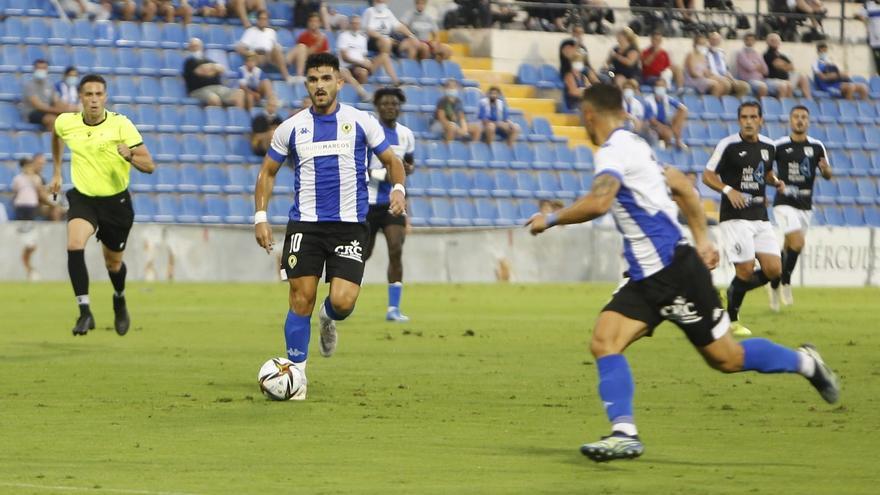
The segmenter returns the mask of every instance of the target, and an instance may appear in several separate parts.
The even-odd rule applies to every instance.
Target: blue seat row
[[[438,141],[421,142],[417,148],[415,160],[418,164],[434,168],[502,168],[525,169],[554,169],[563,170],[576,169],[587,170],[592,169],[593,161],[592,153],[587,147],[579,146],[573,150],[564,144],[538,143],[531,145],[525,142],[518,142],[512,147],[502,142],[494,142],[491,146],[481,142],[471,143],[455,142],[445,143]]]
[[[472,200],[465,198],[430,198],[426,199],[415,198],[409,203],[410,220],[414,226],[454,226],[458,227],[477,226],[511,226],[523,224],[530,216],[538,211],[538,203],[533,200],[482,198]]]
[[[513,171],[503,170],[489,171],[445,170],[433,169],[411,175],[408,179],[408,192],[413,196],[450,197],[473,197],[557,199],[573,199],[589,190],[592,183],[592,174],[588,172],[565,171],[561,172],[549,171],[534,172],[530,171]]]
[[[826,206],[813,209],[813,223],[817,225],[840,226],[859,226],[880,227],[880,208],[876,207],[840,206]]]

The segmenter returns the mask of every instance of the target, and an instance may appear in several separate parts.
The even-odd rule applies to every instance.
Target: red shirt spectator
[[[297,44],[303,44],[310,48],[312,53],[320,53],[329,52],[329,44],[327,36],[319,31],[317,33],[307,29],[306,31],[302,32],[297,39]]]
[[[670,67],[671,63],[667,51],[660,46],[662,42],[662,35],[655,33],[651,36],[651,45],[643,51],[641,55],[642,62],[643,82],[652,78],[656,79],[660,77],[662,72]]]

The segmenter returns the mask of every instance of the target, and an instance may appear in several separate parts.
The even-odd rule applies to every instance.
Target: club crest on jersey
[[[766,161],[769,160],[769,150],[763,149],[761,151],[761,155],[762,159]]]
[[[805,147],[804,149],[804,153],[806,157],[810,158],[813,157],[814,153],[814,151],[812,147]]]
[[[341,245],[336,247],[334,251],[337,256],[344,258],[350,259],[358,262],[362,262],[362,254],[363,248],[361,247],[359,242],[355,240],[348,245]]]
[[[341,129],[344,134],[349,134],[352,130],[353,127],[351,123],[346,122],[342,124]]]

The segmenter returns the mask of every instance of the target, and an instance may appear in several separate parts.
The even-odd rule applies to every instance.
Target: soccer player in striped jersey
[[[392,184],[389,203],[390,213],[402,215],[405,209],[404,168],[385,139],[381,125],[371,115],[337,101],[337,95],[342,86],[337,56],[327,53],[309,55],[306,64],[306,87],[313,105],[285,120],[275,131],[256,183],[254,224],[257,244],[272,253],[273,237],[266,213],[277,173],[283,163],[290,161],[294,171],[294,195],[283,246],[281,272],[289,283],[289,307],[284,326],[287,354],[290,360],[304,372],[308,355],[311,315],[315,304],[319,277],[324,272],[330,289],[320,308],[320,352],[326,358],[333,354],[337,345],[336,321],[345,319],[353,311],[359,292],[364,270],[363,250],[368,240],[368,170],[370,153],[375,154],[388,171]],[[305,386],[293,399],[305,400]]]
[[[369,239],[363,259],[368,260],[372,254],[378,230],[382,230],[387,244],[389,260],[387,273],[388,283],[388,305],[386,315],[386,321],[407,322],[410,318],[401,314],[400,305],[403,288],[402,280],[403,276],[402,253],[406,229],[406,220],[404,216],[390,214],[389,210],[391,186],[386,169],[377,157],[373,155],[370,168],[369,202],[370,207],[367,219],[369,226]],[[377,89],[374,96],[374,103],[387,141],[397,157],[402,160],[407,175],[413,172],[414,165],[415,139],[412,130],[397,122],[401,106],[406,100],[403,91],[394,87]]]
[[[583,445],[580,452],[597,462],[641,456],[644,448],[638,436],[633,414],[634,385],[628,362],[622,353],[631,344],[643,336],[649,336],[662,321],[669,320],[681,328],[709,365],[722,372],[798,373],[806,377],[827,402],[836,402],[839,392],[837,378],[811,345],[804,345],[796,351],[758,337],[736,342],[729,333],[730,321],[714,288],[709,270],[717,265],[720,256],[708,235],[706,220],[698,195],[689,180],[674,167],[661,168],[645,140],[622,128],[626,117],[620,88],[608,85],[594,85],[584,92],[582,115],[590,138],[600,147],[595,156],[595,175],[591,192],[568,207],[548,215],[536,214],[527,224],[535,235],[555,225],[582,223],[611,213],[624,239],[624,252],[629,274],[600,314],[593,331],[591,346],[599,374],[598,391],[612,426],[612,433],[599,441]],[[677,221],[676,203],[686,218],[695,242],[695,248],[687,242]]]
[[[790,115],[790,135],[775,141],[776,153],[777,174],[786,184],[784,191],[775,196],[773,210],[776,224],[781,227],[785,235],[782,256],[782,278],[771,281],[769,293],[770,308],[774,311],[779,311],[780,299],[783,305],[792,305],[791,276],[805,243],[805,235],[811,223],[812,196],[814,184],[818,171],[825,180],[833,178],[824,143],[807,135],[810,119],[809,110],[804,106],[799,105],[792,108]]]

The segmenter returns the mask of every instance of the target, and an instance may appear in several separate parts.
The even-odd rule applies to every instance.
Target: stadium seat
[[[0,103],[0,130],[13,130],[15,126],[14,124],[21,119],[20,113],[14,104],[10,103]]]
[[[131,175],[130,189],[135,192],[152,192],[156,191],[156,187],[158,182],[156,173],[146,174],[133,171]]]
[[[467,164],[469,152],[467,147],[464,143],[457,141],[453,141],[447,144],[449,155],[445,163],[449,167],[463,167]]]
[[[179,171],[177,166],[173,165],[161,165],[157,167],[155,172],[156,178],[154,189],[159,192],[172,192],[177,190],[177,185],[179,182]]]
[[[536,197],[536,193],[538,189],[538,184],[535,175],[530,171],[518,171],[516,174],[516,187],[512,192],[513,197],[520,198],[529,198]]]
[[[874,177],[880,177],[880,153],[875,152],[870,154],[871,164],[871,168],[868,174]]]
[[[179,104],[183,103],[190,104],[199,104],[198,100],[192,98],[188,98],[185,92],[184,82],[180,79],[175,77],[162,77],[160,80],[160,84],[161,92],[159,98],[159,102],[163,104]]]
[[[224,132],[227,122],[225,109],[221,107],[211,106],[205,108],[205,124],[202,129],[204,132],[213,133],[217,133]]]
[[[14,141],[11,135],[5,132],[0,132],[0,160],[11,160],[14,148]],[[8,186],[8,181],[1,182],[4,186]]]
[[[277,195],[270,200],[268,212],[267,212],[271,223],[276,224],[286,224],[289,218],[290,204],[288,198],[279,196]]]
[[[487,168],[492,160],[492,153],[488,145],[482,142],[474,142],[469,145],[469,156],[467,162],[468,167],[475,168]]]
[[[701,118],[705,111],[702,98],[698,95],[690,94],[685,94],[682,98],[682,103],[687,107],[689,114],[694,118]]]
[[[22,41],[27,44],[34,45],[46,45],[51,34],[50,25],[47,21],[42,19],[30,18],[26,25],[25,35]]]
[[[851,206],[843,207],[843,215],[845,224],[849,226],[854,226],[858,227],[865,226],[865,220],[863,212],[860,207]]]
[[[16,160],[24,158],[29,158],[37,151],[44,148],[41,144],[38,134],[33,132],[19,132],[14,135],[15,150],[12,154],[12,158]]]
[[[203,197],[203,207],[202,214],[199,218],[199,222],[204,223],[222,223],[224,218],[228,215],[228,207],[226,202],[221,195],[213,194],[208,194]]]
[[[431,215],[431,206],[427,198],[415,198],[409,202],[409,212],[410,221],[413,226],[424,226],[428,224],[428,219]]]
[[[209,25],[204,27],[207,29],[205,44],[205,49],[214,49],[225,50],[223,51],[234,49],[238,41],[238,39],[234,37],[231,27],[219,25]],[[292,48],[293,44],[289,44],[288,48]],[[281,41],[279,31],[279,42]]]
[[[204,180],[201,169],[196,165],[185,165],[180,169],[179,180],[177,187],[177,191],[184,192],[197,192],[201,187],[204,182]]]
[[[838,175],[848,175],[853,166],[851,160],[851,158],[848,153],[838,150],[833,150],[828,152],[830,157],[829,159],[837,174]]]
[[[490,192],[494,187],[494,177],[485,171],[477,171],[473,174],[471,187],[468,191],[468,195],[474,197],[485,197],[489,196]]]
[[[114,102],[123,103],[131,103],[135,102],[135,97],[138,93],[138,89],[133,78],[126,76],[118,76],[109,81],[108,98]]]
[[[572,172],[564,171],[559,173],[560,185],[560,191],[570,192],[572,197],[576,197],[579,193],[581,189],[579,176],[579,172]]]
[[[451,179],[449,171],[435,170],[437,169],[428,171],[428,186],[425,190],[424,193],[429,196],[446,196],[451,186]]]
[[[490,195],[495,198],[506,198],[511,197],[514,189],[516,189],[516,181],[512,172],[504,170],[499,170],[494,172],[494,180],[493,189],[490,190]]]
[[[17,46],[9,45],[0,46],[0,72],[18,73],[19,71],[27,69],[23,55],[23,51]],[[6,90],[6,88],[0,88],[0,91]],[[20,92],[15,96],[20,98]]]
[[[534,157],[531,163],[533,169],[548,169],[553,167],[557,160],[555,146],[548,143],[536,143],[533,147]]]
[[[90,44],[97,47],[109,47],[113,45],[115,41],[114,26],[113,22],[107,21],[95,21],[93,27],[93,37],[91,40]]]
[[[227,223],[249,223],[253,208],[253,202],[247,200],[250,199],[240,195],[231,195],[226,197],[227,209],[227,214],[223,220]]]
[[[488,165],[493,168],[506,168],[510,167],[512,162],[515,160],[513,148],[505,142],[500,142],[496,141],[491,144],[491,160]]]
[[[497,225],[498,215],[496,204],[494,200],[485,198],[479,198],[474,201],[475,213],[473,220],[474,225],[480,226],[489,225]]]
[[[823,140],[825,145],[829,148],[844,148],[847,143],[846,137],[842,127],[836,124],[828,124],[825,128],[826,138]]]
[[[160,132],[179,132],[182,121],[182,116],[179,107],[170,105],[161,105],[159,108],[159,123],[156,129]],[[195,129],[189,132],[195,132],[198,129]]]
[[[68,45],[73,35],[73,24],[69,22],[66,22],[61,19],[52,19],[50,22],[50,30],[49,35],[46,41],[50,45]]]
[[[160,50],[154,49],[142,49],[140,52],[140,60],[139,65],[134,66],[135,71],[138,75],[147,76],[159,76],[164,65],[164,61]],[[135,62],[129,61],[128,64],[130,65]]]
[[[166,49],[179,50],[184,48],[187,42],[186,34],[184,28],[181,24],[173,23],[164,23],[161,32],[161,38],[159,44],[161,48]]]
[[[534,163],[535,157],[533,148],[527,142],[517,142],[514,146],[513,151],[515,159],[509,163],[509,167],[516,169],[520,169],[537,168]]]
[[[867,125],[863,127],[863,131],[865,135],[865,143],[863,144],[863,148],[869,150],[875,151],[880,150],[880,128],[876,125]]]
[[[875,227],[880,227],[880,210],[876,207],[869,207],[864,209],[865,222],[868,226]]]
[[[533,86],[537,86],[540,80],[539,70],[534,66],[528,63],[524,63],[519,66],[516,79],[518,84]]]
[[[857,106],[859,115],[857,119],[858,122],[866,125],[880,123],[880,117],[873,101],[858,101]]]
[[[739,99],[730,95],[722,96],[721,101],[723,112],[720,116],[725,120],[732,121],[737,120],[737,116],[738,108],[741,103]]]
[[[134,194],[132,199],[135,215],[134,221],[139,222],[149,222],[153,221],[158,209],[157,202],[154,196],[147,194]],[[144,176],[148,174],[140,174]]]
[[[580,170],[593,170],[593,156],[592,151],[588,146],[580,145],[575,147],[574,151],[575,155],[574,168]]]
[[[768,123],[764,125],[761,133],[775,140],[788,134],[786,127],[782,124],[778,123]]]
[[[179,51],[171,50],[163,50],[162,57],[163,55],[163,60],[162,65],[159,70],[159,75],[164,76],[181,76],[185,58]]]
[[[179,111],[179,118],[177,122],[178,129],[182,132],[190,132],[194,133],[201,132],[214,132],[208,130],[206,122],[206,114],[208,110],[213,109],[222,113],[223,109],[219,107],[208,107],[204,109],[198,106],[180,106],[176,107]]]
[[[286,196],[292,194],[295,177],[292,169],[288,166],[282,166],[277,173],[273,190],[273,193],[277,195],[282,195]]]
[[[205,147],[203,139],[200,134],[182,134],[180,138],[181,148],[181,152],[178,156],[179,161],[191,163],[201,162],[202,158],[205,153]]]
[[[76,46],[91,46],[95,34],[91,22],[86,19],[78,19],[72,22],[72,31],[68,40],[71,45]]]
[[[852,168],[849,171],[849,175],[861,177],[870,175],[871,171],[871,162],[869,156],[863,152],[854,152],[851,157]]]
[[[553,134],[552,128],[548,120],[542,117],[534,117],[532,120],[532,125],[528,136],[528,140],[534,142],[541,142],[549,140]]]
[[[223,191],[229,193],[241,193],[253,191],[256,180],[256,176],[252,176],[250,167],[246,166],[230,166],[227,171],[228,173],[228,183],[223,187]]]
[[[227,160],[227,156],[229,155],[226,139],[220,135],[213,134],[205,136],[205,151],[202,157],[202,161],[209,163],[219,163]]]
[[[161,162],[175,162],[179,161],[179,156],[181,152],[181,146],[176,136],[172,134],[160,134],[157,154],[153,155],[155,159]]]
[[[690,146],[700,146],[712,144],[712,140],[709,135],[709,126],[700,122],[691,122],[684,128],[683,137],[686,143]]]
[[[728,131],[727,126],[721,123],[717,122],[708,122],[708,134],[709,138],[708,143],[715,144],[729,135]]]
[[[818,106],[819,108],[818,113],[814,114],[811,111],[811,119],[818,122],[828,124],[839,122],[840,111],[836,100],[828,99],[821,100],[818,100]]]
[[[573,168],[576,160],[574,152],[568,145],[567,143],[557,143],[555,146],[555,160],[553,164],[553,168],[559,170],[569,170]]]
[[[702,97],[704,109],[704,120],[715,120],[722,119],[725,112],[721,99],[714,96],[706,95]]]
[[[478,88],[470,87],[464,87],[462,94],[462,100],[464,105],[464,109],[470,118],[474,117],[478,110],[479,103],[482,97],[482,93]]]
[[[856,181],[857,189],[856,204],[863,205],[872,205],[876,203],[878,196],[877,185],[873,179],[863,178]]]
[[[137,45],[141,48],[159,48],[162,37],[162,26],[164,25],[156,22],[144,22],[140,24],[141,32],[141,39]]]
[[[843,178],[836,181],[838,189],[838,193],[835,199],[835,203],[842,205],[850,205],[855,203],[855,199],[858,195],[858,191],[855,182],[851,179]]]
[[[441,84],[444,78],[443,68],[437,60],[430,59],[426,59],[421,61],[422,76],[420,77],[418,83],[426,85],[437,85]]]
[[[457,198],[452,201],[452,215],[450,221],[450,225],[458,227],[465,227],[474,225],[473,220],[472,220],[476,215],[476,210],[475,206],[471,200],[466,198]]]
[[[409,59],[400,59],[399,64],[400,69],[398,72],[398,77],[401,82],[405,84],[419,84],[419,81],[422,76],[422,68],[418,61]]]
[[[504,199],[496,201],[498,212],[496,221],[496,225],[514,225],[518,224],[518,218],[520,215],[518,204],[508,199]]]
[[[433,198],[428,201],[430,201],[432,214],[428,219],[428,224],[432,226],[447,226],[451,225],[451,220],[453,216],[452,205],[450,200],[446,198]]]
[[[428,187],[430,187],[429,174],[425,171],[418,171],[417,173],[407,176],[406,183],[406,188],[407,196],[424,196]]]
[[[203,213],[203,206],[198,196],[194,194],[183,194],[180,196],[179,209],[175,217],[175,221],[182,223],[198,223]]]
[[[48,53],[49,71],[55,73],[62,73],[67,67],[72,65],[72,55],[70,50],[64,46],[50,46]]]
[[[542,64],[539,68],[539,80],[536,86],[542,89],[563,89],[563,84],[558,67],[548,64]]]
[[[778,121],[784,118],[787,120],[787,116],[784,111],[781,103],[777,98],[769,96],[763,96],[760,100],[765,121]]]
[[[538,173],[537,182],[538,188],[534,195],[540,199],[572,199],[576,196],[573,192],[565,190],[561,187],[560,178],[555,172],[542,171]]]
[[[861,118],[859,112],[857,103],[855,101],[841,100],[836,103],[838,103],[839,115],[837,118],[837,122],[844,124],[854,124],[860,121]]]
[[[139,23],[127,21],[122,21],[117,24],[118,34],[115,45],[121,47],[135,47],[139,46],[142,39],[142,33]],[[148,25],[153,23],[144,23]]]
[[[256,163],[262,163],[262,157],[254,154],[252,150],[249,142],[246,136],[236,135],[227,136],[227,154],[226,161],[230,163],[239,163],[243,162]]]

